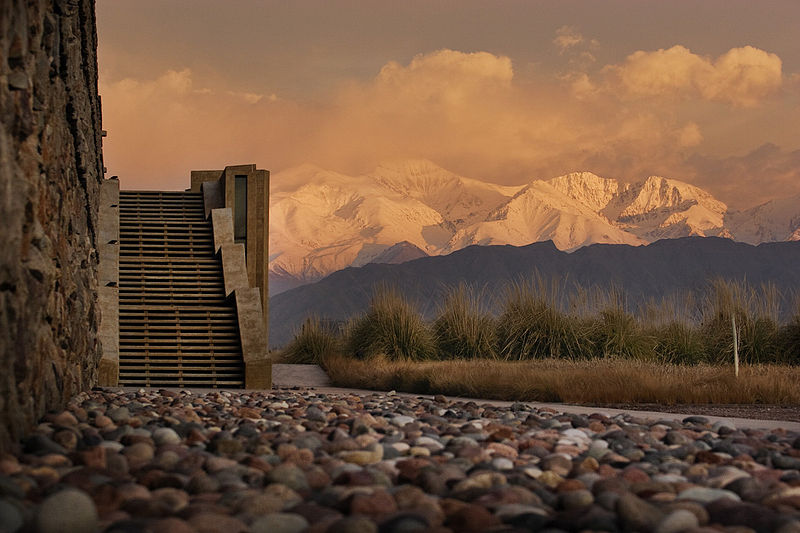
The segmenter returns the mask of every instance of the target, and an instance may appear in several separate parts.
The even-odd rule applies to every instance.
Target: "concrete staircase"
[[[202,193],[151,191],[119,191],[119,386],[136,386],[243,387],[245,370],[235,302],[226,296],[221,261],[216,253],[211,221],[206,219]]]

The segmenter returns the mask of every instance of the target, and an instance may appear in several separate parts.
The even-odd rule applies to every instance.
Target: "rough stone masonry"
[[[71,396],[93,384],[100,352],[97,336],[98,310],[96,301],[98,256],[96,251],[99,187],[104,173],[101,149],[101,110],[97,87],[95,4],[93,0],[5,0],[0,3],[0,451],[7,449],[48,409],[63,405]]]

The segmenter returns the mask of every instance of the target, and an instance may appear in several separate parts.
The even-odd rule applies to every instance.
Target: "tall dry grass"
[[[772,362],[781,362],[782,356],[780,346],[779,325],[778,321],[780,301],[780,296],[774,286],[767,284],[757,288],[743,283],[717,280],[712,283],[703,307],[704,314],[699,328],[706,340],[706,359],[710,362],[719,363],[729,361],[733,350],[733,318],[738,332],[740,357],[742,362],[752,364]]]
[[[436,354],[436,343],[432,332],[412,303],[395,289],[382,285],[376,289],[366,314],[353,319],[346,329],[346,350],[357,358],[363,359],[381,355],[394,359],[412,359],[417,360],[433,358]]]
[[[293,339],[278,356],[280,361],[291,364],[322,364],[324,358],[334,355],[339,355],[343,353],[342,339],[331,325],[325,323],[316,317],[310,317],[297,331]]]
[[[769,365],[743,365],[737,380],[730,368],[716,365],[678,365],[619,359],[580,361],[545,359],[519,362],[481,359],[419,362],[405,360],[393,361],[381,356],[364,362],[337,355],[326,359],[325,367],[333,383],[338,386],[379,390],[393,390],[423,394],[435,394],[515,401],[535,401],[606,404],[611,403],[708,404],[750,404],[754,403],[792,405],[800,405],[800,368]]]
[[[554,280],[548,283],[538,276],[530,280],[510,284],[505,293],[505,307],[497,322],[497,351],[506,360],[522,360],[558,357],[570,359],[584,358],[590,355],[594,350],[590,336],[590,324],[579,315],[572,315],[562,310],[565,304],[561,299],[565,294],[562,281]]]
[[[436,340],[438,353],[441,358],[471,359],[476,358],[491,358],[496,357],[497,345],[496,340],[497,336],[495,321],[488,313],[483,304],[485,297],[466,285],[462,284],[447,293],[438,314],[432,325],[434,335]]]
[[[557,358],[575,361],[594,359],[619,359],[670,364],[733,364],[733,321],[736,325],[741,364],[800,364],[800,298],[787,322],[780,323],[780,310],[787,298],[769,284],[755,287],[742,283],[715,281],[702,293],[675,294],[632,308],[624,292],[614,288],[568,286],[566,280],[545,281],[536,275],[529,280],[512,284],[499,296],[504,305],[496,318],[488,309],[486,295],[463,285],[448,293],[435,319],[428,324],[412,303],[396,290],[384,286],[377,289],[365,314],[352,319],[342,336],[311,320],[285,351],[291,361],[318,360],[326,354],[341,352],[362,359],[380,356],[401,360],[500,358],[510,362]]]

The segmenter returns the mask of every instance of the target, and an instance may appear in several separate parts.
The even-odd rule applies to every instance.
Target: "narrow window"
[[[238,174],[235,178],[235,192],[234,215],[234,236],[235,242],[245,242],[247,235],[247,176],[239,176]]]

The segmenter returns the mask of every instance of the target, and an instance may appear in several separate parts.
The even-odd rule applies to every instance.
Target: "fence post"
[[[738,377],[739,373],[739,364],[738,341],[738,334],[735,320],[735,316],[732,312],[732,319],[733,341],[734,361],[735,377],[739,378]]]

